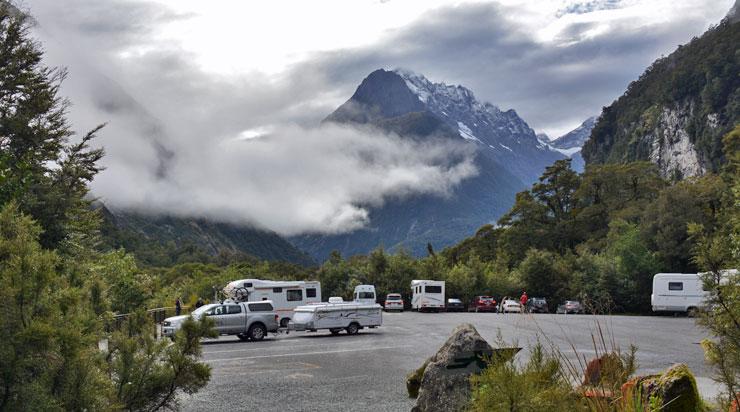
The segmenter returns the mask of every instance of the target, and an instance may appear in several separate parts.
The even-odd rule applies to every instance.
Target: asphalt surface
[[[414,403],[406,395],[405,377],[408,372],[418,367],[442,345],[457,325],[466,322],[472,323],[483,337],[493,345],[499,333],[507,343],[516,343],[525,349],[517,359],[526,360],[528,349],[538,340],[553,343],[571,359],[576,359],[573,348],[583,357],[590,358],[595,352],[591,334],[598,334],[599,324],[606,338],[625,350],[632,344],[637,346],[638,373],[656,373],[676,363],[686,363],[695,374],[703,396],[715,396],[716,387],[709,378],[711,370],[704,364],[703,351],[698,343],[707,335],[689,318],[573,315],[541,315],[457,313],[424,314],[406,312],[402,313],[384,313],[384,325],[376,329],[366,329],[354,336],[343,334],[333,337],[327,330],[311,333],[300,332],[268,338],[261,342],[242,342],[231,336],[204,342],[204,359],[212,368],[212,378],[207,387],[194,395],[182,395],[181,404],[186,411],[213,410],[347,411],[408,411]]]

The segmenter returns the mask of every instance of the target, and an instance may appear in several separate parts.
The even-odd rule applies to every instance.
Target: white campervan
[[[230,282],[223,290],[224,295],[237,301],[256,301],[271,300],[280,320],[280,326],[286,327],[293,315],[294,309],[297,307],[321,302],[321,294],[320,281],[275,281],[255,279],[243,279]]]
[[[367,304],[376,304],[376,293],[374,285],[357,285],[354,290],[353,301],[358,303]]]
[[[655,312],[683,312],[691,316],[695,315],[698,309],[704,306],[707,294],[703,289],[703,283],[699,274],[664,273],[654,275],[651,299],[652,309]]]
[[[423,280],[412,280],[411,284],[412,296],[411,306],[412,310],[423,311],[435,311],[444,310],[445,306],[445,281]]]

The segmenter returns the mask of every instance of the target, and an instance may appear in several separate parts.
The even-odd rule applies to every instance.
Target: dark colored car
[[[535,298],[537,297],[528,299],[527,303],[526,308],[529,313],[548,313],[549,311],[548,305],[546,299],[542,298]]]
[[[446,307],[446,311],[451,312],[460,312],[465,310],[465,306],[464,304],[460,299],[456,298],[448,298],[447,300]]]
[[[468,312],[497,312],[497,303],[495,299],[491,296],[475,296],[468,307]]]
[[[580,314],[585,313],[582,304],[578,301],[567,301],[557,307],[556,313],[561,314]]]

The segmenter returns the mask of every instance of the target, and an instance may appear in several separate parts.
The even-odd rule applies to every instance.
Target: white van
[[[437,311],[444,310],[445,306],[445,281],[423,280],[412,280],[411,284],[412,296],[411,306],[412,310],[423,311]]]
[[[354,302],[365,304],[376,304],[376,293],[374,285],[359,285],[355,287],[353,297]]]
[[[320,281],[275,281],[255,279],[243,279],[230,282],[223,290],[224,295],[239,302],[246,302],[271,300],[280,320],[280,327],[286,327],[293,315],[294,309],[299,306],[321,303],[321,292]]]
[[[694,316],[699,308],[703,307],[708,293],[703,290],[703,283],[699,274],[664,273],[654,274],[651,299],[652,309],[655,312],[681,312],[686,313],[690,316]]]

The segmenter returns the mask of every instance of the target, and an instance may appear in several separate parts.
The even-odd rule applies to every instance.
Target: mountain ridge
[[[482,225],[493,222],[508,209],[513,202],[515,195],[537,179],[546,166],[565,156],[541,143],[532,129],[514,110],[503,111],[492,104],[478,101],[472,91],[462,86],[431,82],[422,75],[403,69],[388,70],[378,69],[366,76],[349,99],[322,121],[373,128],[409,139],[417,139],[431,137],[453,140],[470,146],[475,152],[475,162],[479,174],[460,183],[447,198],[425,195],[401,199],[392,199],[380,208],[370,208],[368,227],[350,233],[338,235],[304,235],[291,238],[292,242],[318,260],[324,260],[334,248],[344,255],[364,254],[381,245],[392,250],[405,249],[415,255],[425,254],[429,243],[434,248],[442,248],[457,242]]]
[[[708,172],[717,172],[724,161],[721,138],[740,122],[740,62],[737,58],[737,46],[740,42],[740,25],[735,7],[720,24],[707,30],[704,34],[679,47],[672,53],[655,61],[639,78],[631,83],[624,94],[604,109],[582,151],[586,163],[624,163],[641,160],[655,162],[663,176],[675,179],[702,175]]]

